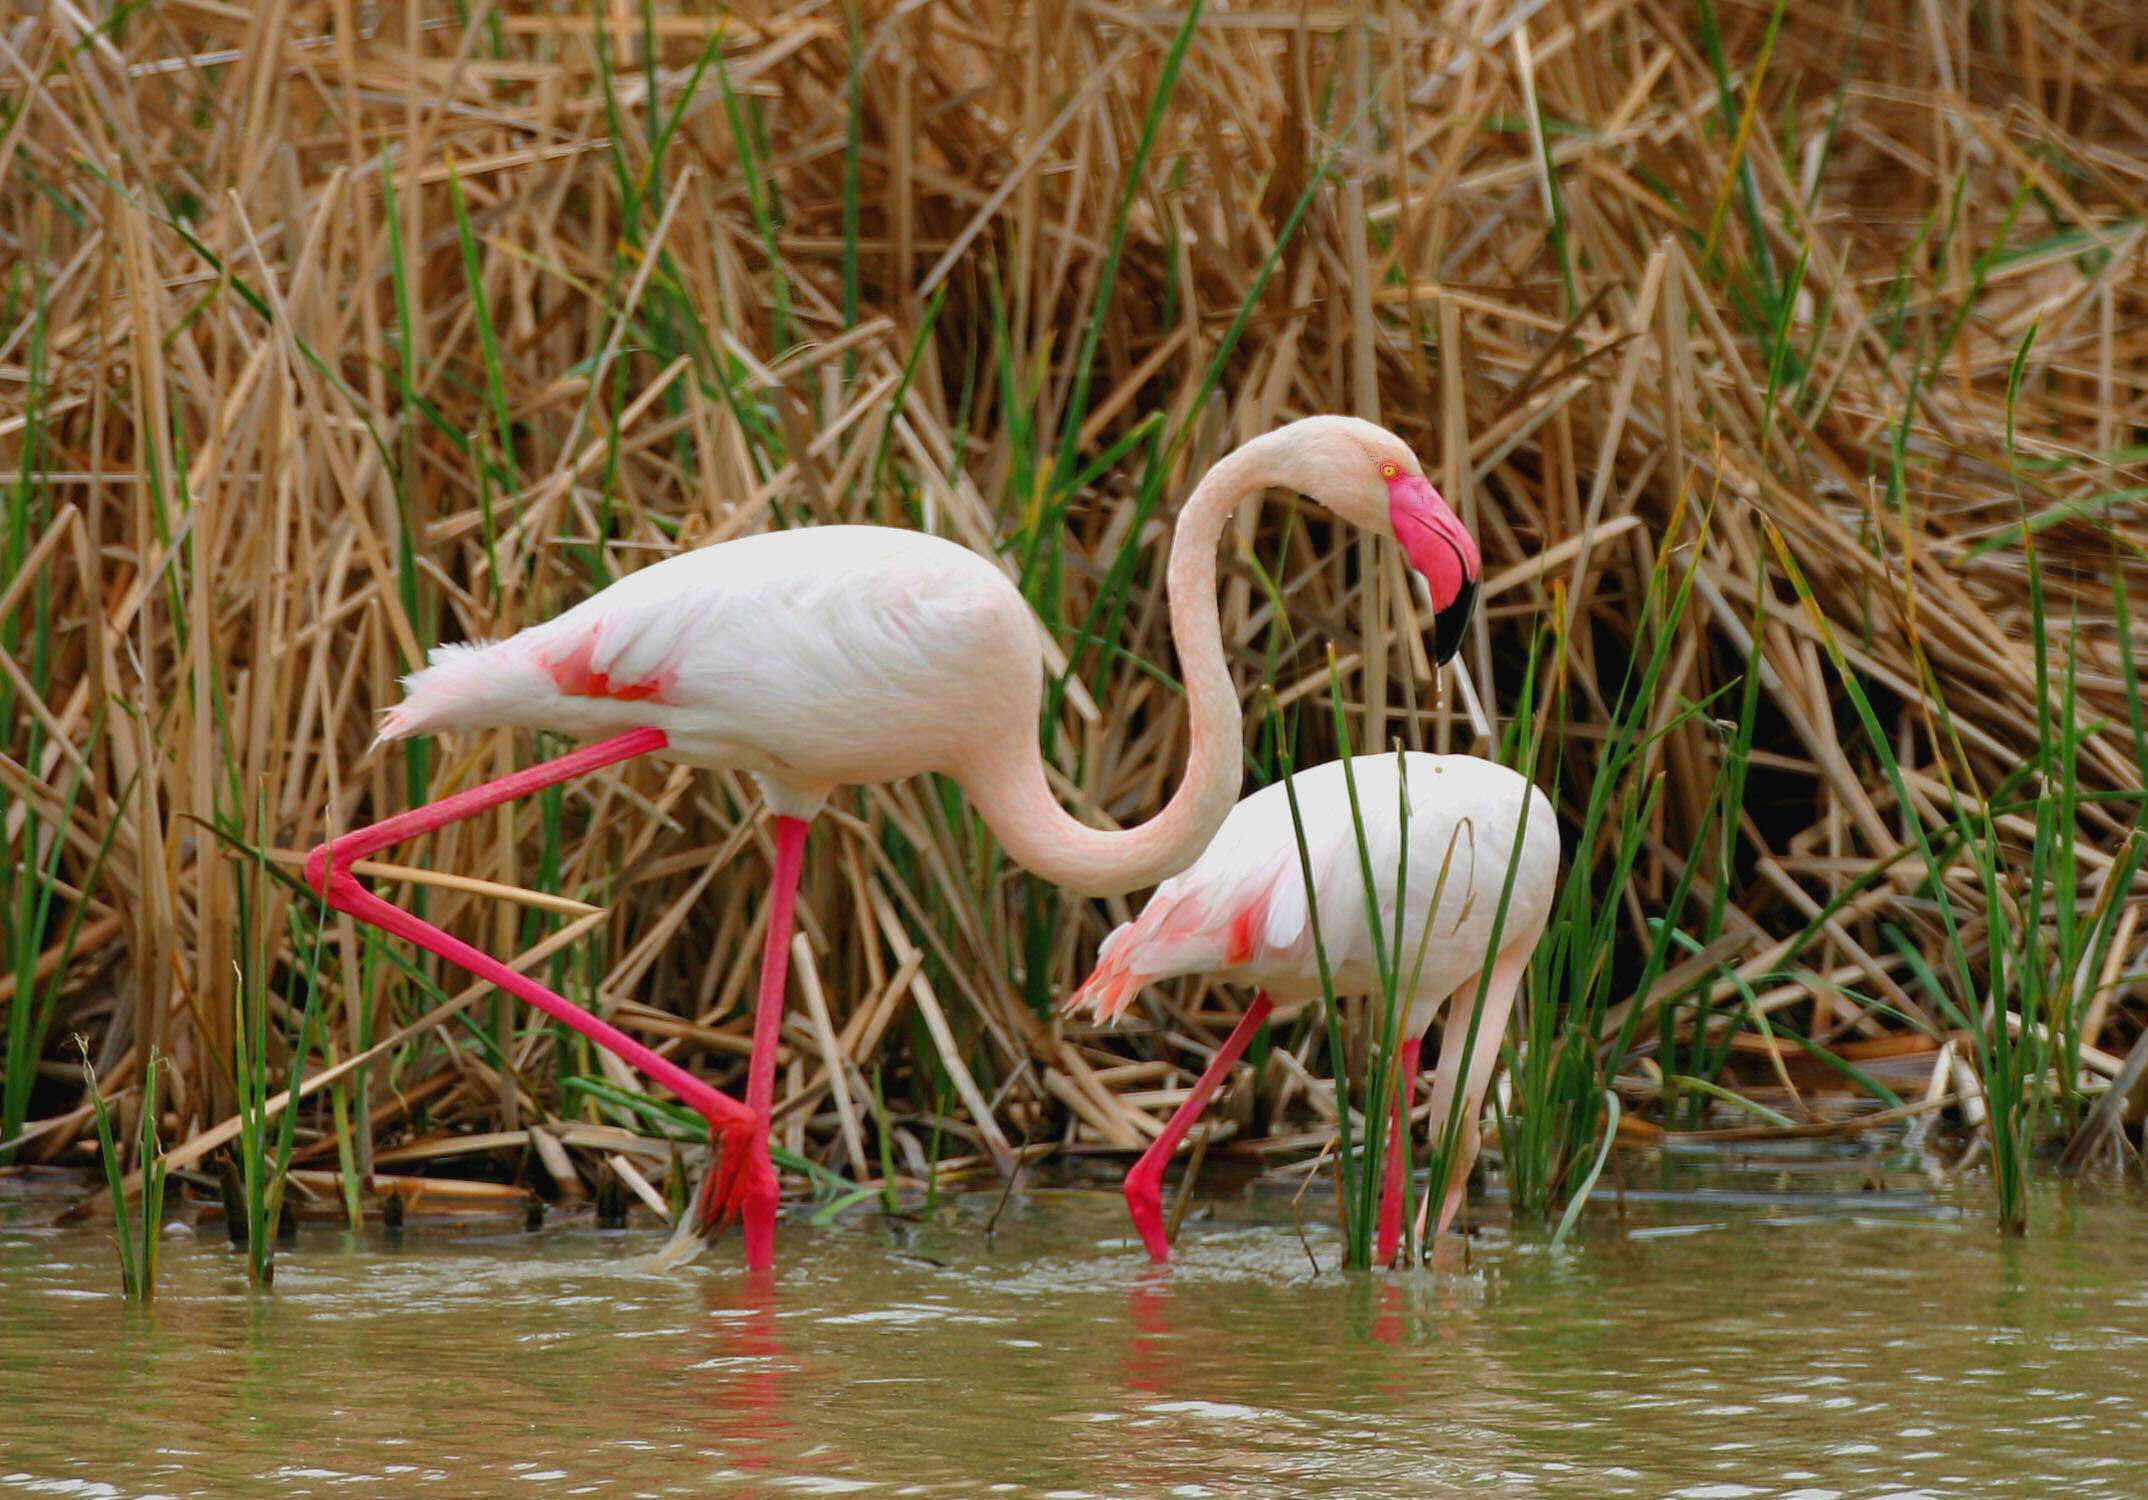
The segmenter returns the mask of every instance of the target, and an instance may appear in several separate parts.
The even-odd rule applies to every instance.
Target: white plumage
[[[428,666],[405,679],[406,697],[383,721],[381,737],[500,725],[551,729],[589,739],[649,726],[668,734],[667,759],[757,772],[788,811],[807,816],[834,785],[879,783],[933,770],[959,775],[983,749],[1013,756],[1034,745],[1042,679],[1036,620],[1020,593],[992,563],[958,544],[928,534],[872,526],[827,526],[762,534],[675,556],[635,572],[560,615],[495,644],[435,647]],[[596,678],[610,693],[585,691]]]
[[[1475,756],[1411,754],[1355,757],[1350,762],[1370,856],[1383,940],[1392,945],[1399,874],[1403,879],[1405,980],[1416,974],[1407,1032],[1421,1035],[1443,1000],[1482,969],[1517,829],[1527,815],[1512,892],[1499,934],[1501,951],[1532,947],[1549,913],[1559,858],[1559,837],[1549,799],[1515,771]],[[1159,886],[1139,917],[1113,931],[1100,946],[1098,968],[1073,999],[1106,1019],[1120,1015],[1142,985],[1178,975],[1205,972],[1263,990],[1280,1003],[1303,1002],[1322,993],[1301,863],[1286,787],[1280,781],[1240,801],[1195,863]],[[1338,995],[1368,994],[1378,987],[1372,934],[1365,920],[1365,883],[1342,761],[1302,770],[1293,779],[1319,903],[1322,937]],[[1404,869],[1398,784],[1405,776],[1409,792],[1408,859]]]

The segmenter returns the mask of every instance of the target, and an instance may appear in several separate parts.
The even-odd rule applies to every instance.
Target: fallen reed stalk
[[[1892,1109],[1925,1087],[1852,1048],[1887,1038],[1974,1065],[2002,1183],[2041,1136],[2069,1131],[2142,1026],[2140,800],[2148,759],[2129,604],[2146,593],[2148,128],[2129,91],[2148,32],[2127,7],[1964,9],[1879,0],[1440,4],[1359,11],[741,4],[725,15],[481,7],[464,21],[401,7],[98,4],[22,8],[0,23],[0,840],[0,1161],[65,1158],[94,1123],[63,1040],[79,1031],[108,1081],[166,1057],[162,1126],[176,1161],[241,1136],[266,1210],[290,1157],[330,1157],[349,1213],[378,1153],[500,1131],[487,1171],[584,1191],[612,1168],[546,1133],[582,1124],[652,1128],[636,1082],[576,1041],[317,908],[230,842],[269,858],[556,749],[506,732],[370,753],[370,725],[427,643],[511,631],[676,548],[770,527],[858,520],[934,529],[1003,561],[1045,621],[1055,685],[1044,731],[1067,801],[1095,820],[1138,820],[1169,793],[1185,738],[1159,590],[1172,500],[1229,443],[1308,410],[1375,416],[1411,440],[1482,541],[1490,583],[1457,672],[1435,679],[1399,563],[1278,496],[1241,527],[1222,569],[1223,627],[1243,696],[1278,695],[1247,731],[1248,785],[1353,748],[1509,749],[1532,741],[1567,828],[1568,900],[1519,1014],[1504,1154],[1520,1200],[1548,1212],[1575,1190],[1606,1138],[1604,1089],[1682,1129],[1730,1099],[1808,1130],[1860,1096]],[[1009,868],[959,797],[923,781],[844,794],[820,824],[800,908],[809,1001],[783,1034],[778,1143],[828,1175],[935,1182],[943,1151],[1012,1160],[1016,1141],[1123,1151],[1145,1140],[1233,1016],[1205,987],[1153,997],[1150,1035],[1063,1030],[1051,1010],[1127,902],[1074,902]],[[437,834],[404,858],[455,877],[409,891],[431,921],[544,967],[550,983],[736,1089],[770,846],[743,781],[648,764]],[[1258,1119],[1304,1153],[1348,1127],[1308,1023],[1264,1042]]]

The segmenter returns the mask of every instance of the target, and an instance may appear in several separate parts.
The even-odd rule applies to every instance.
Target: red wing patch
[[[664,684],[658,679],[613,685],[607,673],[590,671],[595,649],[595,632],[591,631],[566,657],[547,664],[546,669],[564,695],[630,702],[660,698]]]
[[[1258,945],[1260,931],[1265,924],[1268,902],[1267,893],[1263,892],[1238,911],[1229,925],[1226,953],[1226,963],[1234,967],[1246,963],[1253,955]]]

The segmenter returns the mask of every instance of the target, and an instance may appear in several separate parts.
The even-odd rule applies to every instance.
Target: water
[[[662,1240],[654,1229],[601,1234],[563,1220],[533,1235],[486,1223],[411,1225],[397,1241],[310,1228],[264,1298],[248,1293],[239,1257],[208,1233],[169,1237],[155,1311],[133,1314],[116,1298],[112,1248],[98,1233],[0,1223],[0,1500],[8,1496],[1136,1496],[1678,1497],[1683,1500],[1834,1500],[1838,1497],[2138,1497],[2148,1492],[2148,1435],[2138,1417],[2148,1362],[2148,1203],[2048,1191],[2028,1242],[2003,1244],[1979,1217],[1896,1176],[1865,1192],[1868,1167],[1814,1156],[1728,1177],[1675,1160],[1562,1251],[1504,1229],[1495,1203],[1485,1232],[1433,1272],[1338,1276],[1333,1235],[1309,1230],[1316,1277],[1281,1200],[1234,1198],[1188,1231],[1169,1273],[1147,1271],[1108,1192],[1046,1191],[1011,1200],[988,1247],[989,1198],[960,1201],[929,1226],[860,1218],[827,1229],[785,1228],[775,1287],[756,1289],[736,1268],[736,1242],[668,1277],[634,1273],[624,1263]]]

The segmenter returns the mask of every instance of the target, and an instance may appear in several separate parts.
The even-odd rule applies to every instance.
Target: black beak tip
[[[1453,658],[1459,650],[1469,621],[1474,610],[1478,588],[1477,580],[1465,579],[1457,596],[1449,605],[1434,615],[1434,656],[1436,664],[1443,665]]]

